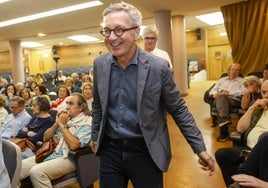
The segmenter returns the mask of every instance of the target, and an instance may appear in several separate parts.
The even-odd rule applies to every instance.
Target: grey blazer
[[[197,127],[195,121],[185,105],[185,101],[181,98],[180,93],[173,80],[172,75],[172,70],[168,66],[168,61],[150,54],[139,48],[137,50],[138,56],[137,106],[137,111],[140,128],[144,137],[146,143],[151,156],[158,168],[164,172],[167,171],[171,158],[171,152],[168,128],[166,120],[166,111],[170,113],[186,139],[196,154],[206,150],[204,142],[200,131]],[[101,147],[106,125],[109,84],[110,80],[111,63],[113,58],[111,53],[107,53],[102,55],[95,59],[94,64],[94,90],[93,92],[94,100],[92,104],[92,113],[93,117],[92,124],[92,140],[97,142],[96,155],[100,154]]]

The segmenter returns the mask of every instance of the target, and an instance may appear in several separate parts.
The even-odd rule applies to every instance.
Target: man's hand
[[[90,145],[93,152],[95,153],[96,152],[96,148],[97,142],[91,141]]]
[[[205,151],[200,153],[199,152],[198,157],[199,157],[198,162],[202,167],[200,167],[204,170],[209,170],[210,172],[209,171],[209,176],[212,176],[214,174],[215,170],[215,163],[213,158]]]

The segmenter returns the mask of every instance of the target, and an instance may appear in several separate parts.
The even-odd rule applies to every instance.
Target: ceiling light
[[[35,14],[18,18],[13,19],[5,21],[0,22],[0,27],[3,27],[16,24],[21,23],[38,19],[51,16],[65,13],[74,11],[88,8],[101,5],[103,4],[102,2],[97,0],[98,1],[93,1],[85,3],[75,5],[62,8],[52,10],[45,12]]]
[[[219,36],[227,36],[227,33],[226,32],[223,32],[219,33]]]
[[[3,3],[10,1],[11,0],[0,0],[0,4]]]
[[[224,20],[221,12],[216,12],[208,14],[207,14],[196,16],[196,18],[209,25],[216,25],[223,24],[224,22]]]
[[[40,43],[34,42],[21,42],[21,46],[29,48],[41,47],[45,45]]]
[[[46,36],[46,34],[42,33],[38,33],[38,36],[41,37]]]
[[[100,39],[91,36],[85,35],[76,35],[72,36],[66,37],[72,40],[74,40],[80,42],[92,42],[97,41]]]

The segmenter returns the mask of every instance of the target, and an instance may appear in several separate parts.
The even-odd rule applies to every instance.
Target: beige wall
[[[195,31],[187,32],[186,36],[187,58],[198,58],[200,63],[202,67],[206,68],[208,72],[208,79],[213,80],[218,79],[221,73],[226,71],[227,65],[231,63],[231,58],[226,54],[230,54],[230,47],[228,43],[227,37],[219,37],[219,32],[223,30],[223,26],[216,28],[207,30],[201,29],[201,40],[197,40]],[[58,62],[58,69],[67,67],[82,66],[92,65],[94,60],[98,55],[108,51],[103,43],[96,43],[92,44],[88,44],[57,47],[57,54],[60,58]],[[34,50],[23,50],[24,62],[24,67],[29,67],[29,75],[34,75],[39,72],[43,73],[55,70],[57,65],[53,59],[52,48],[44,48],[46,49]],[[9,52],[0,52],[0,72],[12,72],[9,57]],[[215,58],[215,52],[217,55],[219,51],[221,54],[221,58]],[[138,45],[142,47],[143,45],[141,38],[138,42]]]

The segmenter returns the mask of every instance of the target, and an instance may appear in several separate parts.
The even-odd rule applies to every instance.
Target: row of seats
[[[69,151],[68,157],[73,160],[76,166],[76,171],[68,174],[64,176],[52,181],[53,188],[59,188],[78,183],[81,188],[91,188],[95,187],[93,183],[98,179],[98,159],[92,151],[89,146],[75,151]],[[20,148],[18,146],[7,140],[3,140],[3,149],[2,147],[3,152],[5,165],[6,165],[11,182],[12,188],[17,186],[16,185],[19,177],[21,166],[22,161]],[[32,187],[30,179],[26,177],[22,182],[21,188],[30,188]],[[55,120],[57,112],[56,110],[50,110],[49,113]],[[31,108],[26,108],[26,111],[33,117],[33,112]]]

